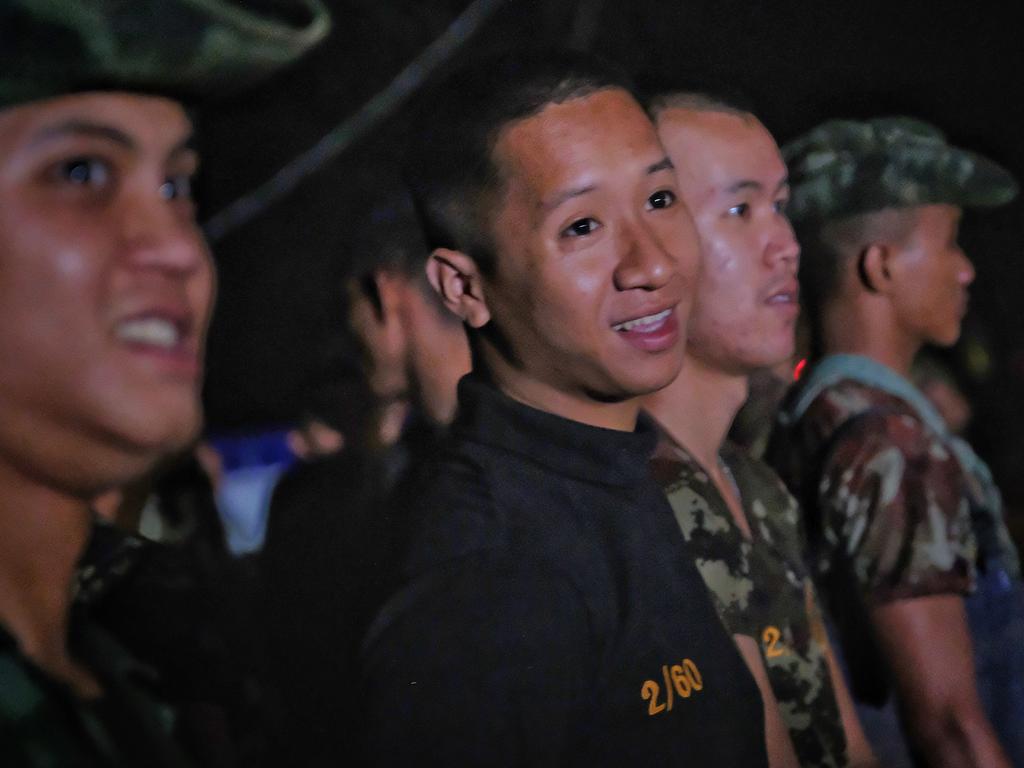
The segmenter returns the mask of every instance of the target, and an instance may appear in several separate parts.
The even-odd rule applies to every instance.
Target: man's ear
[[[480,328],[490,320],[490,313],[485,299],[481,276],[476,261],[463,252],[445,248],[438,248],[432,252],[426,266],[427,278],[447,309],[461,318],[473,328]]]
[[[892,288],[892,279],[889,267],[892,250],[886,245],[882,243],[872,243],[863,248],[858,257],[857,272],[861,283],[868,292],[878,294],[888,294]]]

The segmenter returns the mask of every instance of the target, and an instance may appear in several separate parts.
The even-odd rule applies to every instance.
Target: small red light
[[[799,381],[803,374],[807,364],[807,359],[805,358],[799,361],[794,368],[793,373],[793,381]]]

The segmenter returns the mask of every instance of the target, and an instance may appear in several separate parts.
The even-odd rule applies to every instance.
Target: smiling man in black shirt
[[[430,97],[430,118],[423,121],[407,174],[433,248],[427,270],[432,286],[469,329],[475,370],[459,384],[459,410],[449,443],[420,499],[421,525],[404,568],[405,585],[384,608],[365,641],[368,759],[371,763],[461,765],[638,765],[655,758],[680,764],[765,765],[762,711],[756,686],[720,623],[662,492],[647,471],[656,436],[638,417],[638,397],[669,384],[680,368],[698,248],[691,220],[678,196],[673,168],[625,79],[586,56],[562,54],[495,57],[457,73]]]

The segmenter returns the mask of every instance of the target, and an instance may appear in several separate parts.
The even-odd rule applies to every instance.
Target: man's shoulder
[[[801,520],[799,503],[789,490],[777,472],[769,464],[737,446],[728,443],[723,451],[723,455],[736,480],[746,507],[752,518],[750,522],[758,527],[762,539],[769,544],[783,550],[789,559],[798,562],[800,558]]]
[[[843,453],[836,462],[845,465],[856,461],[856,457],[881,452],[896,452],[915,461],[932,459],[942,461],[949,457],[942,441],[923,420],[913,407],[901,398],[883,390],[857,381],[843,380],[824,389],[812,402],[796,425],[803,448],[813,453],[825,445]]]
[[[741,489],[744,496],[767,501],[790,504],[795,502],[776,470],[765,461],[752,455],[740,446],[727,442],[723,448],[722,456],[738,481],[742,478]]]
[[[486,464],[459,445],[449,445],[433,460],[430,474],[419,478],[414,488],[409,489],[408,512],[413,530],[413,539],[409,554],[409,564],[415,571],[449,560],[459,559],[473,552],[490,549],[500,545],[505,537],[505,521],[493,494],[493,477]]]
[[[834,429],[855,418],[878,419],[907,416],[914,420],[920,422],[913,410],[906,402],[890,393],[865,383],[849,379],[844,379],[824,388],[807,408],[802,420],[819,423]]]
[[[560,530],[573,527],[573,515],[560,498],[561,486],[552,473],[514,454],[496,451],[489,446],[455,439],[448,443],[433,463],[429,476],[421,478],[411,496],[410,511],[414,528],[409,564],[414,571],[484,552],[497,552],[513,546],[522,551],[536,550],[535,555],[556,547]]]

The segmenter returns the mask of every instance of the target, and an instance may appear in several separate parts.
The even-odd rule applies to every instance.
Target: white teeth
[[[135,343],[139,343],[166,348],[174,347],[180,341],[180,334],[175,324],[167,320],[159,318],[146,318],[135,320],[129,320],[118,325],[116,332],[119,339]]]
[[[613,330],[620,331],[628,331],[637,328],[646,331],[654,330],[658,326],[671,314],[672,308],[658,313],[622,323],[613,326]]]

